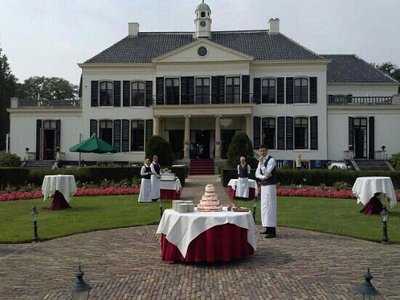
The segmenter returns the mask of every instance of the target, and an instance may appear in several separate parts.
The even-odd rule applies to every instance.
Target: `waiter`
[[[277,182],[276,171],[276,163],[275,159],[268,155],[268,148],[264,145],[262,145],[259,150],[260,157],[258,166],[256,172],[256,178],[260,181],[261,189],[261,216],[262,226],[265,227],[265,231],[261,233],[265,234],[265,238],[276,238],[277,214],[277,195],[276,186]]]
[[[142,179],[141,180],[140,191],[138,199],[138,202],[141,203],[151,202],[152,193],[151,190],[151,177],[152,173],[150,165],[150,159],[147,158],[145,161],[143,166],[142,166],[140,174]]]
[[[246,160],[247,159],[243,156],[240,157],[240,162],[237,167],[238,179],[236,187],[235,195],[236,197],[245,198],[249,198],[249,186],[248,177],[249,179],[251,169],[249,165],[247,164]]]
[[[151,164],[151,173],[152,171],[151,179],[152,202],[159,200],[157,199],[160,199],[160,188],[161,168],[158,162],[158,156],[154,154],[153,159],[153,160]]]

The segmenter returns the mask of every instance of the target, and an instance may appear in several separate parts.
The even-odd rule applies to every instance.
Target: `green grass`
[[[61,211],[50,211],[46,210],[50,203],[38,200],[7,202],[0,203],[0,243],[12,243],[29,242],[32,238],[32,227],[31,208],[36,205],[39,210],[38,222],[39,228],[39,235],[41,239],[49,239],[84,232],[107,229],[144,225],[157,223],[159,219],[159,203],[137,204],[137,196],[110,196],[108,197],[81,197],[73,199],[71,205],[72,209]],[[361,206],[357,205],[355,200],[349,200],[310,198],[285,198],[278,198],[278,217],[279,225],[318,231],[355,237],[368,240],[379,241],[382,237],[380,216],[366,216],[359,213]],[[400,208],[396,208],[391,213],[389,219],[389,238],[393,241],[400,243]],[[252,207],[254,202],[240,202],[241,206]],[[257,215],[257,223],[260,223],[260,207],[258,202]]]

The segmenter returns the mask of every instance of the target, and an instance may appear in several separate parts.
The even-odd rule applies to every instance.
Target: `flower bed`
[[[325,187],[324,188],[318,187],[302,187],[298,188],[284,187],[279,187],[277,192],[278,196],[295,197],[306,197],[327,198],[331,198],[350,199],[354,198],[353,194],[351,189],[342,189],[338,190],[330,187],[329,188]]]

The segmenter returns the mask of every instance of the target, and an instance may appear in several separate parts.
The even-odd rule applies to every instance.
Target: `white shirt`
[[[271,157],[268,162],[267,167],[265,167],[265,161],[270,157],[268,154],[268,156],[264,158],[259,162],[256,172],[256,178],[261,179],[259,180],[264,180],[272,176],[272,174],[271,173],[276,166],[276,162],[275,159]]]

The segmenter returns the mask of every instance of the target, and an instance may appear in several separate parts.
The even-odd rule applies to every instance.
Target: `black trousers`
[[[266,234],[271,234],[276,235],[276,228],[274,227],[266,227]]]

